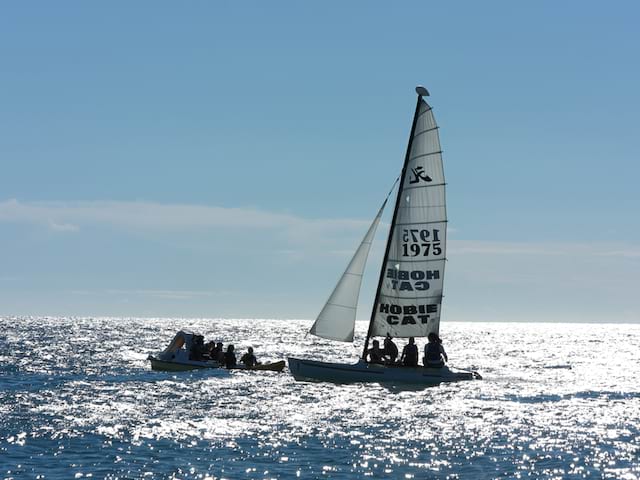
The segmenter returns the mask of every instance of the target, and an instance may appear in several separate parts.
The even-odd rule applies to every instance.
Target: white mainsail
[[[388,242],[388,249],[382,268],[378,293],[375,300],[368,336],[384,336],[388,333],[394,337],[420,337],[439,331],[445,260],[446,230],[445,182],[438,130],[431,107],[419,96],[415,119],[410,138],[410,144],[399,189],[397,202]]]
[[[387,201],[385,200],[346,269],[308,333],[325,338],[340,341],[353,342],[357,305],[363,273],[372,242],[383,211]]]

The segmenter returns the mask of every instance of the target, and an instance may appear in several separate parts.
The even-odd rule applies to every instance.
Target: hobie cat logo
[[[421,166],[416,166],[418,167],[412,168],[412,170],[414,177],[410,180],[410,184],[413,184],[418,183],[422,180],[426,182],[430,182],[433,180],[424,172],[424,168]]]

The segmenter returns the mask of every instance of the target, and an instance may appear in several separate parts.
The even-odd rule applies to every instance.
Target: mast
[[[362,359],[366,361],[366,356],[368,348],[369,340],[371,336],[373,324],[376,313],[376,308],[380,294],[382,284],[384,280],[385,268],[388,258],[393,234],[401,199],[400,195],[403,190],[405,180],[407,165],[409,161],[419,110],[423,96],[429,96],[427,89],[419,85],[415,89],[418,96],[417,100],[407,148],[400,178],[400,183],[398,189],[394,211],[387,241],[383,260],[381,265],[380,274],[375,297],[374,298],[371,315],[362,355]]]

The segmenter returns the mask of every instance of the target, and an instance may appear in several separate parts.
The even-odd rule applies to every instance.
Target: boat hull
[[[454,371],[447,367],[437,368],[415,367],[389,366],[374,364],[369,364],[363,361],[353,364],[333,363],[293,358],[288,358],[289,368],[296,381],[314,381],[340,383],[352,383],[367,382],[384,383],[391,382],[427,385],[437,385],[441,383],[479,379],[481,375],[471,371]]]
[[[200,362],[196,361],[180,362],[162,360],[149,354],[148,359],[151,363],[152,370],[165,371],[185,371],[203,369],[220,368],[220,365],[216,362]]]
[[[282,372],[286,364],[287,363],[283,360],[271,363],[259,364],[253,367],[249,367],[239,366],[232,369],[234,370],[259,371],[269,371]]]
[[[188,362],[179,362],[162,360],[149,354],[148,359],[151,363],[152,370],[165,371],[185,371],[201,369],[218,369],[223,368],[216,362],[201,362],[189,360]],[[277,362],[261,364],[248,368],[240,365],[231,369],[232,370],[255,371],[271,371],[282,372],[286,364],[287,363],[283,360]]]

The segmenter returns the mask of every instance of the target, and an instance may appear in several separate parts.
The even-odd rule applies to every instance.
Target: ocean
[[[170,373],[151,371],[146,355],[164,348],[179,329],[187,328],[235,346],[240,352],[253,345],[259,360],[275,360],[293,356],[354,362],[362,347],[366,324],[358,322],[354,345],[331,342],[305,335],[309,321],[264,320],[0,317],[0,478],[66,479],[71,478],[142,479],[279,479],[302,478],[477,479],[510,478],[575,479],[640,479],[640,325],[479,323],[443,322],[440,332],[452,366],[477,368],[485,379],[426,388],[400,385],[297,383],[289,373],[206,371]]]

